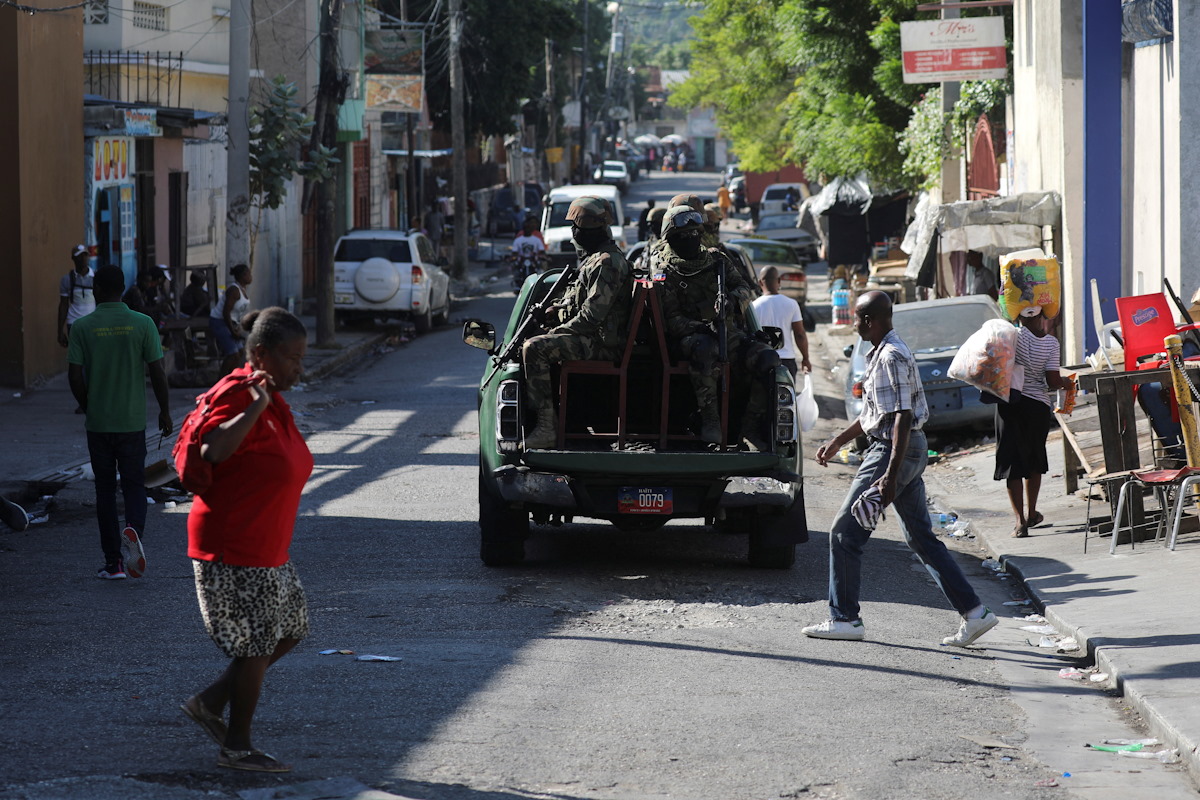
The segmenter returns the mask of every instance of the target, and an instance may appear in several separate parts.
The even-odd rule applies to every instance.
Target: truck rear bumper
[[[591,507],[603,492],[589,491],[569,476],[550,472],[537,472],[525,467],[506,465],[494,471],[493,475],[497,483],[500,495],[506,503],[539,506],[569,513],[574,512],[587,516],[595,514],[607,517],[616,510],[605,508],[610,504],[600,500],[598,509]],[[727,479],[714,479],[714,485],[724,481],[725,485],[714,505],[711,500],[717,489],[716,485],[711,492],[703,491],[692,496],[706,496],[710,499],[700,505],[709,505],[707,511],[703,508],[680,508],[684,515],[705,515],[716,508],[778,507],[788,509],[800,495],[796,484],[769,477],[735,476]],[[638,483],[637,478],[630,478],[631,485]]]

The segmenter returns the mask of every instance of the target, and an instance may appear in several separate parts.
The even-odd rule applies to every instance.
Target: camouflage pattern
[[[661,229],[661,234],[664,239],[674,230],[684,231],[703,226],[703,211],[697,212],[700,216],[702,220],[692,224],[685,224],[680,221],[683,216],[691,214],[694,210],[688,206],[685,205],[681,206],[674,206],[668,210],[664,217]]]
[[[658,238],[661,234],[661,227],[662,221],[667,209],[662,207],[656,207],[649,212],[648,221],[650,233],[652,238]]]
[[[683,259],[668,246],[664,248],[663,315],[669,343],[678,356],[688,359],[691,382],[700,410],[716,409],[719,396],[720,365],[717,359],[717,268],[719,261],[725,261],[725,285],[732,307],[726,315],[727,353],[731,368],[731,382],[750,389],[749,402],[745,410],[742,430],[749,431],[760,422],[770,400],[766,381],[754,379],[772,371],[770,367],[779,364],[777,354],[769,346],[749,336],[744,329],[744,310],[756,294],[735,264],[719,250],[703,249],[699,258],[694,260]]]
[[[679,194],[671,198],[668,204],[668,209],[680,206],[685,206],[689,207],[693,210],[703,213],[703,204],[697,195],[691,194]]]
[[[565,217],[577,227],[582,228],[596,228],[614,225],[612,211],[607,201],[602,198],[594,196],[581,196],[572,201]]]
[[[598,251],[584,258],[577,276],[565,292],[559,314],[559,323],[546,334],[531,338],[522,346],[527,398],[531,407],[541,413],[552,408],[550,366],[569,360],[616,360],[625,344],[632,307],[633,281],[632,269],[615,243],[610,240]]]
[[[704,212],[707,218],[707,224],[712,225],[718,225],[723,220],[724,216],[719,206],[713,203],[704,204]]]

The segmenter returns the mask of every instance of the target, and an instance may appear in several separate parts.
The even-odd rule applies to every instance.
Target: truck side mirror
[[[763,326],[762,331],[768,336],[768,344],[772,349],[779,350],[784,346],[784,338],[782,329],[774,326]]]
[[[495,330],[492,324],[482,320],[472,318],[465,321],[462,334],[464,343],[475,348],[485,350],[490,354],[494,352],[496,341]]]
[[[846,345],[843,349],[843,355],[847,358],[851,357],[853,351],[854,345]]]

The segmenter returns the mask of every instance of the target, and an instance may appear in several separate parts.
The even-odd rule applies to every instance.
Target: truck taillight
[[[514,380],[502,381],[498,388],[496,406],[496,437],[498,441],[518,441],[520,434],[520,384]]]
[[[775,437],[777,442],[786,443],[796,441],[797,435],[795,393],[793,388],[785,385],[776,385],[775,424]]]
[[[411,272],[411,283],[414,285],[418,285],[422,283],[424,279],[424,274],[423,269],[419,266],[413,265]]]
[[[863,397],[863,381],[857,381],[852,385],[851,389],[851,393],[854,398],[859,399]]]
[[[806,276],[804,273],[796,272],[787,272],[789,273],[784,273],[779,276],[782,283],[801,283],[806,282]]]

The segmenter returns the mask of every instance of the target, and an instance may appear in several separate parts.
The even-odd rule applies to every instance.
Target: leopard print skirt
[[[308,614],[304,591],[294,567],[290,561],[278,567],[248,567],[193,559],[197,597],[206,630],[218,647],[229,657],[259,657],[272,655],[279,641],[286,638],[303,639],[309,634]]]

